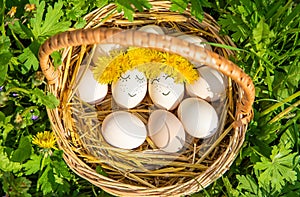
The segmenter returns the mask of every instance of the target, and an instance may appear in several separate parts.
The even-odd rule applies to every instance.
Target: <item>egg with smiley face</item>
[[[118,80],[118,81],[112,83],[112,94],[113,98],[117,105],[123,108],[127,108],[128,109],[136,107],[143,99],[145,97],[147,90],[147,80],[145,75],[141,72],[136,69],[132,70],[129,70],[122,74]]]
[[[175,83],[174,79],[165,73],[161,73],[157,78],[151,80],[148,86],[149,91],[149,95],[155,105],[160,108],[168,110],[172,110],[176,108],[183,98],[184,96],[184,84],[182,83]]]

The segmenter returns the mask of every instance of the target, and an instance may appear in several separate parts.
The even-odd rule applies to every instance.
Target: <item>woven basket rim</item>
[[[74,143],[74,140],[79,138],[70,135],[70,131],[65,128],[66,123],[62,122],[60,113],[61,114],[63,110],[58,108],[59,109],[47,109],[48,114],[54,131],[57,136],[60,149],[64,150],[64,158],[68,165],[75,173],[91,182],[93,184],[100,187],[106,191],[113,194],[123,196],[155,196],[159,195],[170,196],[168,195],[177,196],[190,194],[200,190],[206,187],[226,172],[234,160],[244,140],[246,130],[247,130],[248,121],[252,118],[252,111],[248,112],[238,111],[235,118],[239,119],[239,122],[234,122],[229,126],[224,134],[232,133],[228,146],[222,155],[206,170],[208,172],[202,174],[187,182],[177,185],[173,185],[157,188],[151,188],[144,186],[134,185],[121,183],[108,177],[99,174],[84,161],[89,155],[84,158],[82,153],[80,153],[81,150],[75,148],[70,142]],[[85,18],[88,22],[86,28],[96,28],[99,26],[103,25],[104,22],[99,21],[100,16],[104,15],[114,9],[116,7],[112,4],[94,11],[88,14]],[[66,76],[67,71],[64,69],[60,69],[59,72],[59,83],[49,84],[48,87],[49,91],[55,94],[61,101],[65,102],[62,92],[64,92],[66,83],[66,79],[61,76]],[[152,9],[162,11],[163,9],[167,14],[171,2],[163,1],[150,1],[153,5]],[[70,47],[62,51],[64,61],[70,61],[70,56],[75,49],[78,54],[78,49]],[[122,14],[116,14],[106,19],[111,23],[118,21],[119,23],[127,21],[122,19]],[[214,31],[219,31],[217,24],[211,16],[206,13],[204,23],[208,20],[212,20]],[[190,15],[187,9],[187,11],[183,13],[187,20],[195,20]],[[239,97],[245,93],[239,88],[237,88]],[[222,44],[226,43],[217,35],[217,40]],[[236,107],[243,106],[244,103],[240,103],[237,99]],[[228,44],[234,45],[227,36]],[[134,17],[138,17],[142,13],[137,13]],[[230,50],[227,54],[233,54]],[[48,63],[47,65],[52,65]]]

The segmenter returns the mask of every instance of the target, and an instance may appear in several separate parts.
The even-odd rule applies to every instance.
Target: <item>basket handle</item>
[[[241,100],[237,107],[238,113],[240,112],[243,116],[241,118],[243,124],[248,123],[252,117],[252,106],[255,96],[255,90],[254,85],[250,77],[240,68],[232,62],[214,52],[210,51],[191,43],[185,41],[178,38],[166,35],[158,35],[145,32],[130,30],[111,29],[100,27],[101,28],[87,29],[83,29],[64,32],[51,37],[40,47],[39,54],[40,65],[43,72],[48,81],[49,84],[55,84],[58,80],[59,72],[49,63],[48,65],[49,57],[52,52],[59,50],[59,49],[71,46],[78,46],[84,44],[88,45],[101,43],[106,44],[113,43],[128,46],[132,46],[157,49],[157,50],[175,53],[195,62],[203,63],[208,66],[217,70],[226,75],[236,82],[243,90]]]

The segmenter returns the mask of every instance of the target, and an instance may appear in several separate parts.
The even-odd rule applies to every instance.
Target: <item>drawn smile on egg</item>
[[[129,93],[127,94],[131,97],[135,97],[137,94],[136,93],[132,95]]]
[[[161,90],[157,90],[164,96],[168,96],[171,92],[171,90],[170,90],[167,92],[161,92]],[[151,83],[152,84],[161,82],[160,81],[160,77],[153,79]],[[171,76],[169,75],[164,75],[161,77],[165,79],[163,80],[166,80]],[[166,87],[164,88],[171,89],[171,87],[170,87]],[[159,87],[157,84],[157,89]]]
[[[171,91],[170,91],[167,93],[162,92],[162,95],[167,96],[169,95]]]
[[[125,73],[120,76],[118,80],[112,84],[112,95],[114,100],[120,107],[127,108],[133,108],[139,104],[142,100],[146,94],[147,90],[147,79],[145,75],[141,72],[136,69],[132,70],[129,70]]]

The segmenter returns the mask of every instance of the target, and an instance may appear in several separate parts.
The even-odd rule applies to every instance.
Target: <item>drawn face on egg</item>
[[[181,83],[175,83],[173,78],[168,75],[162,72],[160,76],[156,78],[151,80],[149,84],[149,94],[154,104],[159,107],[164,109],[171,110],[177,107],[177,106],[183,98],[184,94],[184,85]]]
[[[141,72],[136,69],[132,70],[130,70],[122,74],[118,81],[113,83],[112,84],[112,95],[114,99],[114,100],[120,107],[127,108],[133,108],[135,107],[142,101],[146,94],[147,90],[147,80],[145,75]]]

